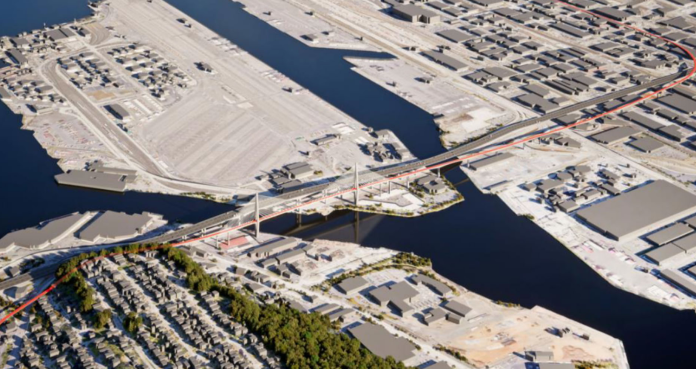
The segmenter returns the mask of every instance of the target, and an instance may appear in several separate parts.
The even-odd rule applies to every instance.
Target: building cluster
[[[66,58],[62,58],[57,61],[64,70],[71,82],[79,89],[85,89],[88,87],[110,87],[119,88],[120,84],[115,81],[115,72],[99,56],[92,52],[85,52]]]
[[[648,75],[629,69],[628,65],[648,69],[673,69],[682,66],[683,51],[663,40],[621,27],[606,20],[564,7],[552,0],[541,0],[522,3],[508,3],[501,0],[477,0],[472,2],[488,9],[474,13],[459,0],[426,2],[413,4],[399,0],[387,0],[392,15],[404,20],[429,24],[445,23],[451,27],[433,26],[433,32],[450,42],[434,50],[421,50],[424,56],[457,72],[471,69],[461,54],[464,48],[481,60],[491,60],[495,65],[467,74],[466,78],[529,108],[545,114],[569,104],[572,95],[589,98],[635,84],[643,84],[652,78]],[[671,40],[696,45],[696,37],[693,37],[694,26],[682,16],[669,18],[665,9],[658,7],[651,9],[632,4],[611,7],[603,1],[587,1],[573,2],[608,18],[620,21],[658,21],[662,26],[650,29],[656,34]],[[516,25],[527,28],[533,32],[547,32],[550,37],[575,39],[579,47],[549,48],[516,29]],[[666,99],[682,106],[689,105],[680,97]],[[591,49],[597,53],[590,56],[583,48]]]
[[[126,47],[114,48],[109,53],[112,57],[130,73],[132,77],[148,89],[153,96],[161,100],[166,100],[168,96],[172,94],[174,85],[183,89],[187,88],[191,80],[184,72],[175,65],[171,63],[147,46],[140,44],[132,44]]]
[[[295,190],[301,187],[303,183],[302,180],[305,180],[315,176],[315,169],[310,164],[303,162],[295,162],[284,166],[279,170],[275,170],[267,176],[268,179],[276,190],[281,193]]]
[[[16,75],[0,80],[0,98],[9,101],[20,101],[25,103],[30,111],[35,114],[43,114],[50,111],[57,106],[65,105],[65,99],[54,90],[53,86],[48,85],[43,81],[36,79],[32,76],[27,75],[19,76]]]

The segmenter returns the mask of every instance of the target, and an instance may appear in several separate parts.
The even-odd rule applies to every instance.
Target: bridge
[[[685,69],[673,74],[654,79],[648,82],[612,92],[595,98],[558,109],[550,113],[515,123],[498,129],[476,140],[428,158],[371,170],[366,170],[316,184],[309,184],[299,189],[261,200],[257,194],[253,204],[224,213],[178,230],[149,239],[143,242],[159,244],[182,240],[197,234],[205,235],[209,229],[226,229],[223,233],[255,225],[256,234],[259,232],[260,223],[286,213],[290,213],[312,204],[353,193],[356,204],[360,190],[384,184],[391,186],[391,182],[404,179],[408,181],[409,176],[427,171],[438,170],[443,167],[468,161],[505,148],[526,142],[589,122],[634,105],[658,94],[690,78],[694,71]],[[506,145],[494,146],[498,140],[539,124],[563,117],[580,110],[630,96],[639,92],[644,93],[631,99],[620,106],[588,118],[582,119],[566,126],[562,126],[540,133],[526,135]],[[645,91],[670,83],[671,84],[646,93]],[[481,150],[493,145],[489,150]]]

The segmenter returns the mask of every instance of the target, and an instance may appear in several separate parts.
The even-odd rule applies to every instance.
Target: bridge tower
[[[255,236],[259,238],[260,230],[260,208],[259,195],[260,194],[256,193],[255,200]]]

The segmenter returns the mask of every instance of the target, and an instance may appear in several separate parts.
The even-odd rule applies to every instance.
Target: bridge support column
[[[302,215],[301,213],[297,213],[296,216],[296,221],[297,225],[302,225]]]
[[[392,182],[390,181],[388,181],[388,192],[390,196],[391,194],[392,186]]]
[[[355,206],[358,206],[359,197],[360,193],[359,182],[358,165],[356,161],[354,169],[355,171],[354,179],[355,197]]]
[[[437,171],[437,177],[440,178],[441,176],[440,168],[438,166]]]
[[[260,210],[259,197],[258,192],[255,197],[255,237],[259,237],[260,231]]]

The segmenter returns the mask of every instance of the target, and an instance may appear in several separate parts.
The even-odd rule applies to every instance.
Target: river
[[[413,252],[431,258],[438,272],[461,285],[489,298],[517,303],[527,307],[542,306],[623,340],[632,368],[651,369],[695,368],[696,347],[690,334],[696,330],[696,317],[693,312],[680,312],[614,288],[554,239],[527,219],[515,216],[498,198],[481,194],[456,168],[446,175],[457,184],[466,201],[442,212],[412,219],[405,219],[361,214],[359,223],[353,213],[338,213],[328,218],[306,217],[300,229],[295,223],[295,216],[286,216],[264,224],[262,230],[310,238],[317,237]],[[172,4],[351,116],[369,126],[392,129],[417,156],[424,157],[442,151],[432,119],[429,114],[351,71],[348,63],[342,59],[347,55],[367,56],[371,53],[310,48],[243,11],[239,5],[226,0],[169,0]],[[171,220],[194,221],[222,211],[224,206],[198,200],[163,195],[130,193],[119,195],[56,186],[51,176],[60,172],[54,159],[49,158],[29,132],[20,130],[21,120],[3,105],[0,109],[0,158],[4,172],[0,184],[0,233],[33,225],[42,220],[80,210],[108,209],[131,212],[150,211],[159,213]],[[72,20],[89,14],[84,1],[70,0],[23,0],[2,4],[12,9],[0,13],[0,34],[8,35],[54,23]]]

